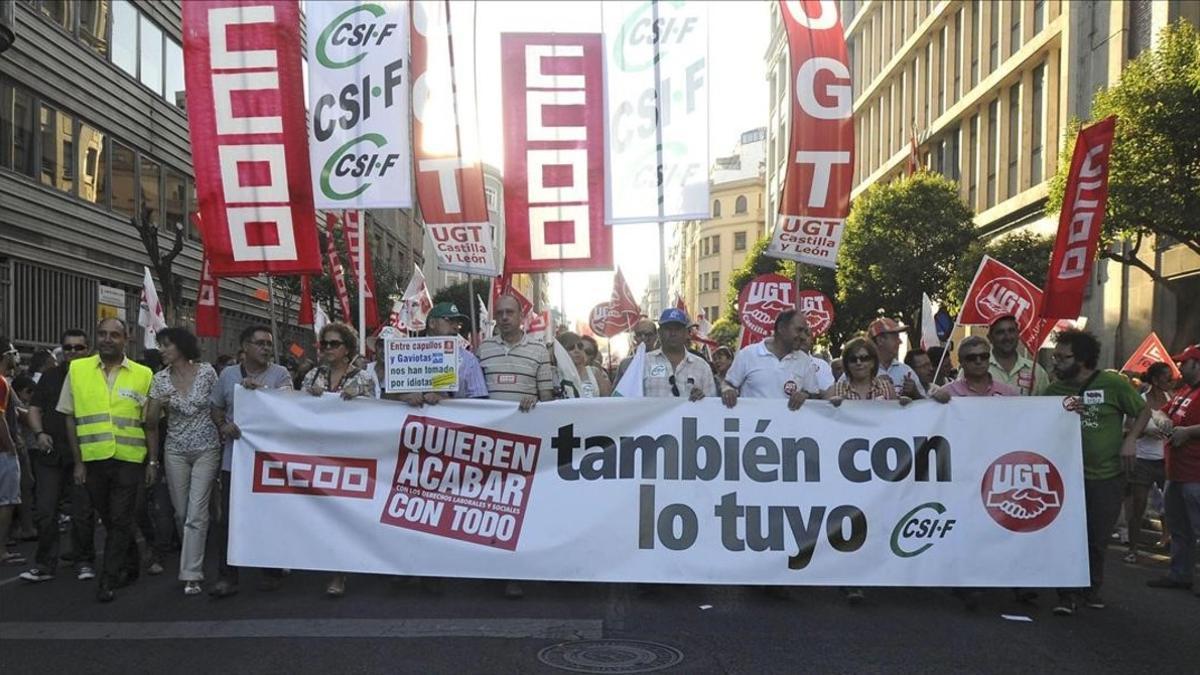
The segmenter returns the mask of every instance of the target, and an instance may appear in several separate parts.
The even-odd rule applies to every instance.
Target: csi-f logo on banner
[[[406,58],[408,51],[408,2],[382,1],[358,3],[313,3],[308,6],[311,127],[309,145],[317,207],[340,208],[411,207],[411,155],[409,137],[409,87]]]

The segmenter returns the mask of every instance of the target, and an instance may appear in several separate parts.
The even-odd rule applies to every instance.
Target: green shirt
[[[1100,480],[1118,477],[1122,472],[1120,449],[1125,436],[1124,417],[1138,417],[1146,403],[1133,387],[1116,371],[1099,371],[1092,381],[1080,395],[1080,384],[1060,381],[1052,383],[1046,387],[1045,394],[1051,396],[1080,396],[1082,405],[1081,422],[1084,469],[1085,480]]]

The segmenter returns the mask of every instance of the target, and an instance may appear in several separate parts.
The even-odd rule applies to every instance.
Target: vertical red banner
[[[1051,319],[1074,319],[1080,315],[1087,282],[1094,262],[1105,211],[1108,190],[1109,160],[1115,132],[1116,116],[1112,116],[1079,131],[1064,192],[1056,243],[1048,274],[1040,316]]]
[[[326,213],[326,251],[331,277],[342,312],[342,320],[352,324],[354,320],[351,312],[347,287],[345,280],[345,271],[336,247],[335,236],[337,217],[332,213]]]
[[[309,276],[303,274],[300,279],[300,306],[298,311],[297,324],[301,326],[314,326],[314,309],[311,290],[311,282]]]
[[[515,273],[560,270],[609,270],[613,265],[611,229],[604,225],[605,188],[603,96],[603,46],[600,34],[553,34],[507,33],[501,35],[502,81],[505,139],[506,271]]]
[[[785,182],[780,197],[778,214],[768,255],[826,267],[834,267],[849,207],[853,176],[854,133],[851,77],[843,28],[837,8],[838,3],[813,0],[779,0],[779,11],[786,28],[790,55],[792,87],[790,145]]]
[[[321,266],[309,172],[306,111],[303,90],[299,7],[295,0],[215,0],[182,3],[186,87],[188,95],[188,121],[199,208],[209,234],[205,242],[214,276],[319,273]]]
[[[373,270],[369,248],[367,244],[366,224],[361,211],[354,210],[343,212],[343,224],[351,265],[351,271],[354,278],[358,279],[359,250],[361,246],[362,257],[365,262],[365,276],[364,295],[366,311],[366,325],[368,329],[373,329],[379,325]]]
[[[221,337],[221,322],[219,306],[219,281],[212,275],[206,243],[207,239],[201,218],[194,212],[191,216],[197,231],[202,233],[202,262],[198,286],[198,294],[196,302],[195,317],[196,335],[200,337]]]

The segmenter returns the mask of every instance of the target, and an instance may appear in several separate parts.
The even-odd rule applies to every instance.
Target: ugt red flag
[[[641,310],[625,280],[622,271],[618,268],[614,277],[614,283],[606,321],[607,332],[619,332],[631,329],[641,316]]]
[[[216,0],[182,3],[185,68],[188,108],[188,124],[200,211],[209,233],[205,242],[214,276],[321,273],[321,265],[309,171],[306,112],[301,67],[300,13],[296,0]]]
[[[839,3],[810,0],[779,0],[779,11],[787,31],[791,68],[791,126],[786,178],[780,197],[778,214],[767,255],[827,267],[834,267],[849,207],[853,175],[854,130],[851,79],[843,27],[837,8]]]
[[[761,341],[773,333],[775,320],[783,311],[796,308],[797,296],[794,280],[774,273],[757,276],[744,286],[739,296],[739,307],[742,329],[740,347],[745,347]]]
[[[1039,318],[1039,310],[1044,294],[1031,282],[1014,270],[990,257],[985,255],[966,295],[957,322],[962,325],[987,325],[1004,316],[1013,316],[1016,320],[1022,342],[1031,354],[1036,354],[1046,335],[1046,321]]]
[[[1079,131],[1069,174],[1064,192],[1057,237],[1045,288],[1045,299],[1039,315],[1050,319],[1072,319],[1080,315],[1085,289],[1095,257],[1105,211],[1108,189],[1109,161],[1115,130],[1116,116],[1112,116]]]
[[[518,302],[522,317],[528,316],[533,309],[533,303],[523,294],[512,285],[512,275],[506,271],[495,279],[492,285],[491,306],[492,315],[494,313],[497,300],[504,295],[509,295],[515,298]]]
[[[1145,339],[1121,369],[1122,371],[1136,373],[1145,373],[1148,368],[1155,363],[1166,363],[1171,369],[1172,379],[1178,380],[1181,376],[1180,372],[1169,352],[1162,343],[1156,333],[1152,331]]]

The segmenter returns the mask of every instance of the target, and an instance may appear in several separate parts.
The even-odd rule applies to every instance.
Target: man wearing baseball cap
[[[435,404],[446,397],[461,398],[488,398],[488,389],[477,357],[466,349],[460,334],[461,327],[469,318],[461,313],[455,304],[450,302],[442,302],[434,305],[427,316],[427,337],[458,337],[458,390],[451,395],[438,392],[416,392],[403,395],[399,398],[412,405]]]
[[[1200,345],[1193,344],[1171,358],[1179,365],[1182,383],[1176,394],[1163,409],[1172,422],[1173,427],[1165,447],[1167,486],[1164,499],[1167,525],[1171,533],[1170,566],[1167,576],[1147,582],[1148,586],[1159,588],[1193,589],[1195,543],[1200,534]]]
[[[900,343],[899,334],[907,330],[907,326],[890,318],[880,317],[869,323],[868,335],[876,345],[879,357],[879,375],[886,375],[891,379],[897,391],[902,395],[913,399],[924,398],[927,394],[915,372],[906,364],[897,360]]]
[[[716,386],[709,364],[702,358],[686,349],[690,338],[688,315],[683,310],[672,307],[663,311],[659,319],[658,338],[659,348],[646,353],[643,379],[644,397],[686,397],[693,402],[707,396],[716,396]]]

